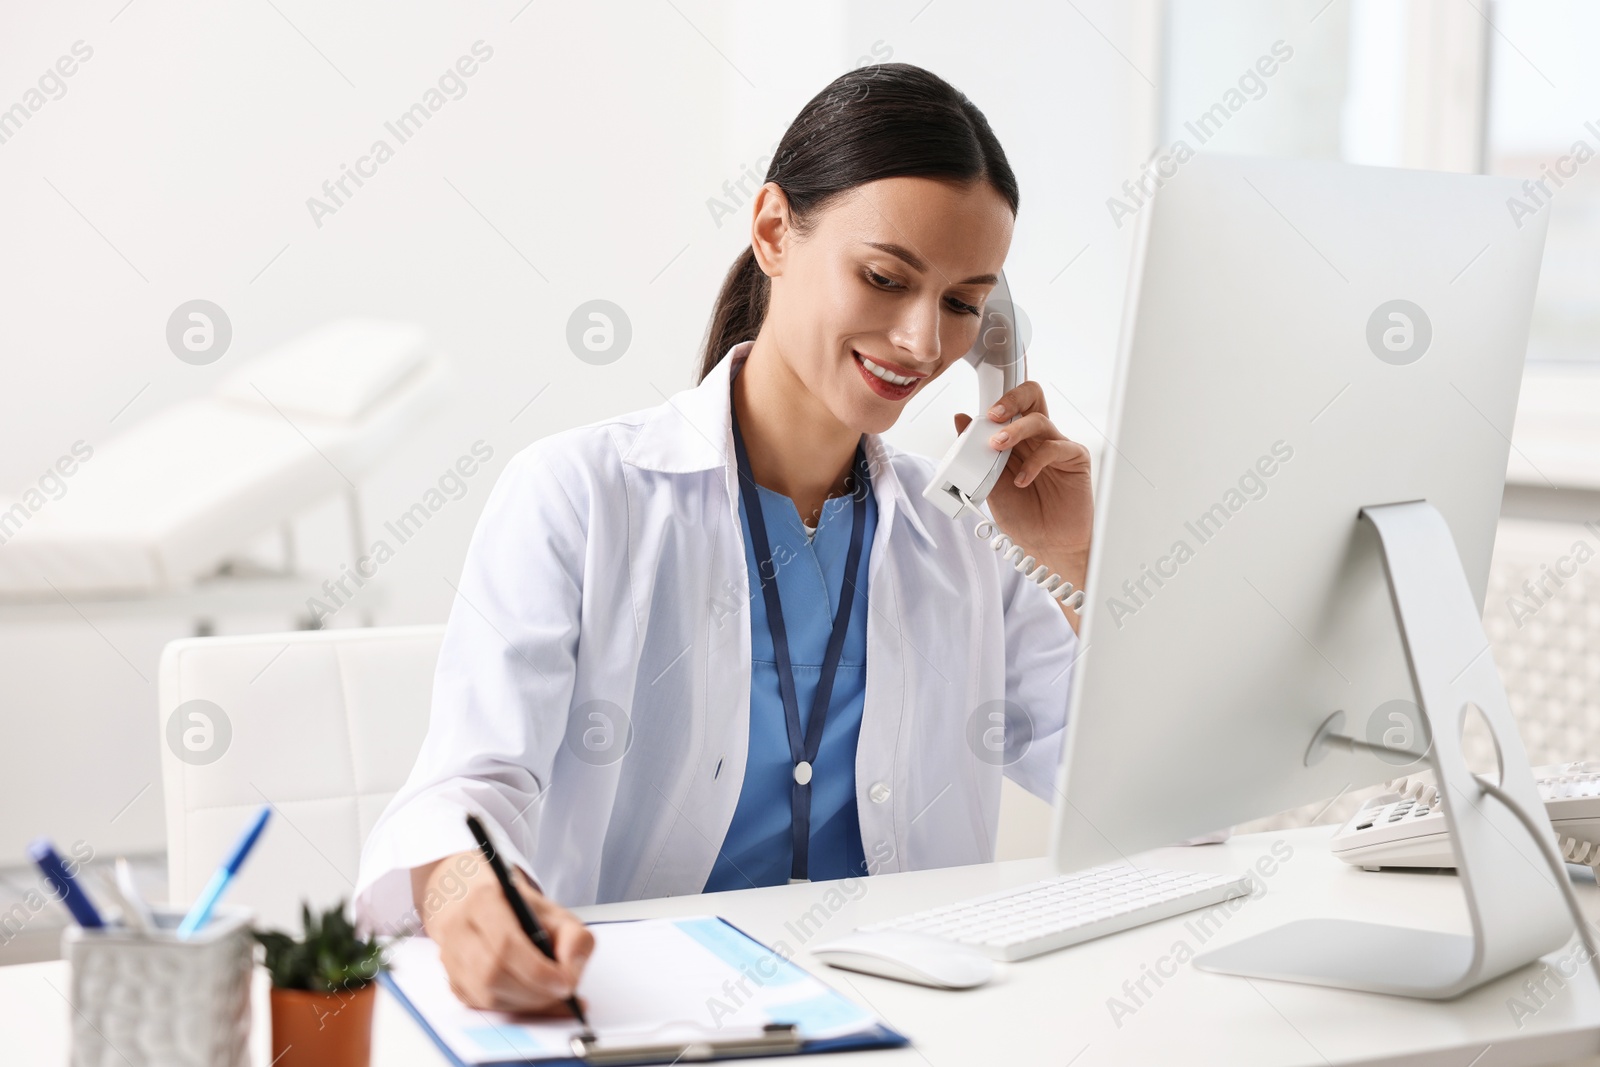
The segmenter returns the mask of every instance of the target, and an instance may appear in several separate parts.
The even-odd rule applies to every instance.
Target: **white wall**
[[[493,445],[495,460],[381,572],[391,604],[380,623],[440,621],[488,485],[512,453],[543,434],[649,404],[688,384],[717,282],[746,239],[743,218],[717,226],[706,202],[776,140],[803,102],[863,56],[922,63],[959,85],[988,113],[1020,177],[1023,205],[1007,274],[1033,325],[1032,374],[1061,388],[1050,399],[1067,432],[1091,440],[1103,420],[1131,227],[1115,228],[1103,205],[1151,148],[1148,115],[1156,72],[1152,4],[954,3],[754,5],[687,0],[568,5],[387,3],[196,5],[111,0],[85,5],[14,6],[0,25],[0,108],[8,107],[80,39],[94,53],[0,150],[0,195],[7,206],[0,280],[6,328],[0,394],[0,487],[24,486],[78,438],[96,445],[176,399],[205,391],[243,360],[328,319],[353,312],[421,321],[455,361],[460,389],[449,410],[407,442],[363,488],[369,529],[409,504],[478,438]],[[6,699],[0,706],[0,863],[38,831],[116,851],[161,847],[153,680],[161,644],[186,632],[186,619],[144,624],[64,624],[0,631]],[[306,205],[478,40],[494,50],[465,86],[339,210],[316,225]],[[220,303],[234,323],[233,348],[208,368],[181,364],[164,346],[164,323],[176,305],[199,296]],[[570,311],[593,297],[623,306],[635,332],[626,356],[605,368],[579,362],[563,340]],[[330,505],[300,522],[310,567],[331,573],[347,558],[339,509]],[[965,390],[953,389],[893,435],[908,447],[942,451]],[[283,628],[286,618],[223,620],[223,631]]]

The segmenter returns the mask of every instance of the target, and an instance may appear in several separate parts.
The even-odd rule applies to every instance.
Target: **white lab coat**
[[[437,665],[430,725],[412,774],[377,822],[365,846],[357,890],[356,915],[375,929],[392,929],[412,914],[408,869],[472,847],[463,813],[478,813],[510,859],[566,906],[700,892],[733,816],[745,769],[750,695],[750,603],[729,416],[731,363],[749,354],[745,341],[701,383],[652,408],[544,437],[515,456],[497,481],[471,541]],[[1003,772],[1040,797],[1052,798],[1078,638],[1055,603],[973,535],[974,518],[953,522],[920,496],[934,465],[867,434],[866,449],[879,516],[870,555],[865,702],[856,757],[856,803],[870,874],[992,861]],[[571,710],[625,708],[633,735],[625,756],[602,765],[568,740]],[[994,753],[992,726],[1001,700],[1023,710],[1034,734],[1024,752]]]

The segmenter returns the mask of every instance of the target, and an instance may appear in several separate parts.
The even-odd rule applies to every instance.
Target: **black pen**
[[[484,827],[474,815],[468,814],[466,820],[469,829],[494,873],[507,900],[523,931],[532,943],[549,959],[556,960],[554,947],[547,933],[538,922],[519,890],[515,887],[507,870],[499,858]],[[589,1027],[575,993],[567,999],[568,1006],[579,1022]]]

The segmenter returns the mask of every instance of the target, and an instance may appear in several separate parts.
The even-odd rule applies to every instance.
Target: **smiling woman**
[[[893,425],[909,399],[969,349],[979,330],[979,313],[1005,259],[1020,198],[1015,177],[986,118],[962,93],[932,73],[904,63],[864,66],[841,77],[805,105],[780,142],[764,184],[754,197],[751,245],[735,261],[718,296],[702,357],[701,379],[740,341],[753,339],[748,372],[735,380],[735,404],[746,431],[755,482],[790,496],[803,519],[814,519],[826,498],[843,493],[851,455],[861,433],[880,433]]]
[[[749,441],[755,481],[792,498],[803,519],[816,516],[825,498],[843,492],[850,456],[861,433],[886,432],[902,414],[908,399],[964,356],[977,337],[980,311],[997,278],[1012,236],[1010,202],[987,181],[894,175],[848,186],[806,214],[798,214],[780,183],[767,183],[754,198],[751,257],[757,267],[764,311],[745,372],[734,381],[735,404]]]
[[[848,192],[875,181],[897,177],[924,177],[967,185],[983,180],[1015,216],[1020,202],[1016,178],[983,113],[954,87],[929,71],[906,64],[865,65],[838,78],[803,107],[777,146],[762,188],[780,190],[795,234],[803,236],[823,207]],[[735,342],[754,337],[764,319],[772,288],[752,245],[740,254],[730,270],[716,302],[702,358],[702,380]],[[904,251],[896,234],[887,240],[899,251]]]
[[[708,332],[698,385],[653,408],[545,437],[507,464],[475,532],[439,658],[432,723],[416,767],[367,840],[358,892],[358,915],[380,928],[406,924],[452,877],[466,812],[488,825],[557,952],[548,960],[521,936],[497,883],[475,875],[457,901],[424,919],[455,990],[471,1006],[503,1010],[559,1009],[576,986],[594,939],[564,906],[971,863],[993,859],[1003,775],[1042,797],[1052,796],[1076,646],[1075,617],[923,498],[935,465],[882,440],[909,402],[972,348],[1010,245],[1018,199],[1016,181],[988,121],[967,98],[933,73],[905,64],[881,64],[847,72],[801,109],[750,204],[750,241],[722,287]],[[996,523],[1048,568],[1081,585],[1092,521],[1087,452],[1051,425],[1039,385],[1022,381],[985,414],[1009,475],[987,497]],[[995,738],[985,715],[1003,701],[1022,738]]]

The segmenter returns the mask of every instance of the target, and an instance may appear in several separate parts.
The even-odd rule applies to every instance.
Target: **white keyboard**
[[[922,933],[970,945],[992,958],[1005,961],[1020,960],[1248,894],[1252,885],[1246,874],[1235,877],[1114,864],[1058,876],[1025,886],[930,909],[895,919],[860,927],[864,931],[894,930]]]

